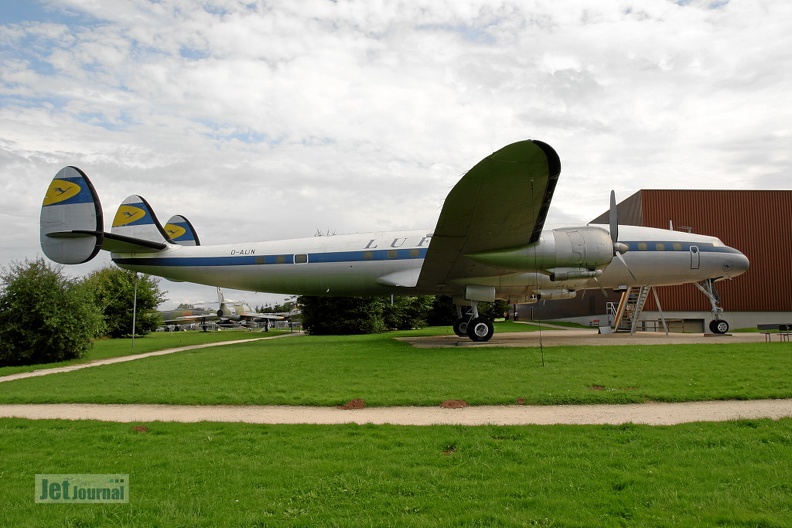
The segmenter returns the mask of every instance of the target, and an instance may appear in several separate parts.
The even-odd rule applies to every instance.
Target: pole
[[[136,331],[136,311],[137,297],[138,277],[138,273],[135,271],[134,292],[133,305],[132,338],[132,348],[134,348],[134,343]]]

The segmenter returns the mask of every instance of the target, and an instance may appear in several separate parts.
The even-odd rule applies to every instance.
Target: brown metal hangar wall
[[[727,245],[740,250],[749,258],[751,265],[749,271],[733,280],[721,281],[716,284],[724,311],[792,311],[792,191],[675,190],[641,190],[642,225],[668,229],[670,219],[676,230],[689,228],[695,233],[717,236]],[[664,311],[710,311],[709,300],[692,285],[659,288],[660,300]],[[646,310],[656,310],[651,296]]]

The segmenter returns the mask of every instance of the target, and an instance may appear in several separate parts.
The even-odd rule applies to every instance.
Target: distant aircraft
[[[196,308],[185,310],[174,310],[161,312],[165,324],[199,324],[205,331],[208,327],[207,323],[211,322],[219,326],[257,328],[264,322],[264,331],[269,331],[272,321],[278,321],[286,319],[283,315],[277,314],[255,312],[249,305],[243,302],[226,301],[221,290],[218,286],[217,291],[219,309],[215,311],[204,308]]]
[[[213,322],[218,319],[215,311],[203,308],[195,308],[191,309],[179,309],[163,311],[159,311],[165,325],[187,325],[198,324],[205,332],[208,328],[208,323]]]
[[[508,145],[483,159],[464,175],[448,194],[434,230],[339,235],[288,240],[210,245],[177,244],[161,226],[148,203],[136,194],[121,203],[110,232],[104,231],[101,203],[91,182],[79,168],[68,166],[57,173],[45,197],[41,212],[40,235],[42,250],[52,260],[66,265],[90,261],[101,249],[110,251],[113,261],[122,268],[171,279],[238,289],[295,295],[360,296],[442,294],[452,296],[457,307],[456,334],[479,342],[491,339],[494,329],[491,321],[479,315],[478,303],[504,299],[513,304],[574,297],[579,290],[696,283],[711,300],[714,320],[709,327],[719,334],[728,331],[712,283],[734,277],[749,269],[746,256],[714,237],[660,229],[618,225],[613,193],[609,225],[585,225],[542,231],[560,171],[560,160],[554,149],[544,142],[529,139]]]
[[[257,327],[261,322],[265,323],[264,330],[268,331],[272,321],[277,321],[284,320],[283,315],[266,313],[256,312],[247,304],[242,302],[226,301],[221,289],[218,286],[217,291],[219,306],[217,315],[220,319],[220,324],[228,324],[239,325],[249,327]]]

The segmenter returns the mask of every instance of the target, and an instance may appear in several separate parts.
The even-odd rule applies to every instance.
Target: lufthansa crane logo
[[[54,179],[51,184],[46,194],[43,202],[43,206],[53,205],[64,202],[80,194],[82,188],[76,182],[58,179]]]
[[[164,226],[164,229],[168,235],[173,241],[180,238],[186,234],[186,230],[184,227],[171,223],[169,223]]]
[[[131,205],[121,205],[116,214],[113,221],[113,227],[120,227],[129,225],[140,222],[140,221],[145,219],[147,215],[145,210]]]

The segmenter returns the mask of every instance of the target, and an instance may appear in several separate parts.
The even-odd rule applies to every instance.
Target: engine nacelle
[[[510,250],[478,253],[466,255],[471,259],[495,266],[516,270],[547,270],[551,274],[553,269],[562,268],[593,271],[610,263],[614,254],[614,245],[607,230],[593,226],[553,229],[548,236],[545,232],[538,242],[529,246]]]

